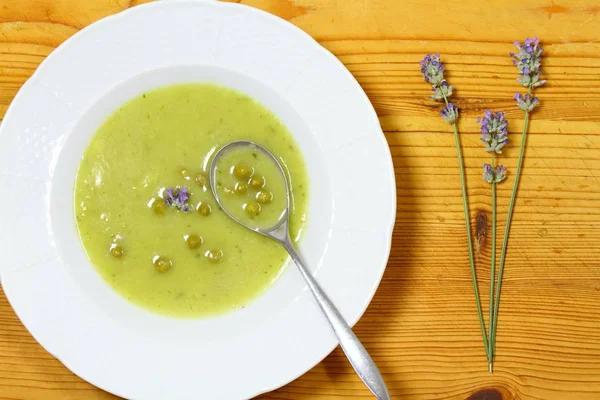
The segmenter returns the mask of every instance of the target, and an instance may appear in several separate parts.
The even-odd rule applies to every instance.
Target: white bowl
[[[76,169],[86,144],[101,122],[126,100],[150,89],[177,82],[210,81],[242,91],[262,102],[284,121],[303,151],[311,178],[309,220],[300,250],[318,280],[351,326],[362,316],[378,285],[387,263],[395,214],[395,182],[390,153],[373,108],[361,88],[344,66],[306,34],[283,20],[249,7],[227,3],[171,1],[143,5],[97,22],[69,39],[47,58],[19,92],[8,111],[0,129],[0,186],[5,189],[0,201],[0,216],[4,227],[0,233],[0,249],[5,261],[0,267],[3,288],[17,315],[39,343],[80,377],[112,393],[131,399],[197,398],[206,399],[244,399],[279,387],[298,377],[324,358],[338,343],[298,272],[291,265],[267,292],[244,309],[216,318],[201,320],[177,320],[152,314],[128,302],[109,288],[91,266],[78,239],[74,220],[73,191]]]

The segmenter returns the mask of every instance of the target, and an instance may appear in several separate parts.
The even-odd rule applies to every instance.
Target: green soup
[[[214,315],[242,307],[266,289],[280,273],[287,259],[286,251],[276,242],[250,231],[231,220],[216,204],[206,178],[211,155],[222,146],[235,140],[251,140],[268,148],[284,166],[291,190],[291,235],[297,242],[306,220],[308,179],[302,154],[287,129],[269,110],[247,96],[226,88],[207,84],[181,84],[154,90],[126,103],[107,120],[94,135],[81,161],[75,185],[75,206],[77,226],[86,253],[100,275],[119,293],[131,301],[154,312],[176,317],[198,317]],[[259,225],[271,222],[285,200],[285,187],[274,164],[265,162],[265,155],[248,152],[233,152],[223,159],[228,168],[219,168],[220,185],[227,206],[238,207],[248,219]],[[245,205],[254,201],[261,206],[257,214],[246,212]],[[251,175],[233,173],[240,164],[251,170]],[[248,190],[235,193],[235,186],[246,185]]]

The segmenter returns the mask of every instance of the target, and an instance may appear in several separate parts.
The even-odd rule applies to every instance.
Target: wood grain
[[[381,368],[395,399],[524,399],[591,400],[600,398],[600,95],[600,6],[593,0],[450,1],[410,0],[245,0],[241,2],[272,12],[301,27],[342,60],[366,91],[377,110],[393,155],[398,189],[398,211],[392,251],[386,273],[373,302],[355,330]],[[545,44],[544,75],[550,82],[538,92],[543,106],[533,117],[507,258],[498,329],[498,352],[494,375],[487,374],[470,281],[455,149],[449,127],[437,117],[438,105],[428,99],[429,89],[420,76],[417,63],[426,52],[441,52],[462,113],[460,125],[473,221],[477,212],[490,213],[489,187],[480,178],[481,166],[488,158],[479,143],[476,119],[487,107],[507,112],[512,141],[501,160],[514,172],[523,117],[510,98],[519,88],[508,56],[514,40],[537,34]],[[0,0],[0,114],[4,113],[13,96],[45,56],[69,36],[95,20],[139,3],[125,0]],[[4,296],[0,294],[0,399],[107,399],[113,397],[80,380],[40,347],[19,322]],[[282,389],[259,397],[264,400],[369,399],[369,394],[352,371],[339,348],[311,371]],[[485,315],[489,285],[489,248],[484,246],[477,257]],[[512,178],[499,187],[499,236],[503,229]]]

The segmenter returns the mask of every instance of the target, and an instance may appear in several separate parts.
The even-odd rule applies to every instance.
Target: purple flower
[[[433,85],[432,90],[435,94],[431,96],[432,99],[440,101],[451,96],[453,91],[453,87],[452,85],[448,85],[446,81],[444,79],[438,87],[434,86]]]
[[[168,205],[172,207],[176,208],[184,212],[188,212],[191,208],[187,202],[190,196],[187,187],[180,188],[178,187],[174,189],[167,189],[164,193],[164,202]]]
[[[432,84],[432,90],[434,93],[431,98],[438,101],[442,101],[446,102],[446,106],[441,110],[440,114],[446,122],[452,124],[456,122],[459,113],[457,107],[451,103],[448,103],[448,98],[452,95],[453,89],[453,85],[448,85],[444,78],[444,67],[440,60],[440,56],[437,54],[427,54],[420,63],[421,71],[425,81]]]
[[[421,72],[426,82],[433,84],[434,89],[441,86],[444,79],[443,75],[444,67],[441,63],[439,54],[427,54],[424,58],[420,63],[421,68]]]
[[[177,200],[178,204],[182,204],[186,203],[189,198],[188,190],[187,187],[184,187],[180,189],[179,194]]]
[[[505,174],[507,169],[502,165],[496,166],[495,170],[490,166],[492,165],[485,163],[483,169],[483,180],[491,184],[492,183],[496,183],[500,182],[506,178]]]
[[[496,183],[500,182],[506,178],[505,173],[506,173],[506,169],[503,165],[499,165],[497,166],[496,166],[494,175],[495,181]]]
[[[541,74],[541,55],[543,50],[538,39],[536,38],[531,39],[527,38],[522,45],[517,40],[514,45],[519,49],[518,53],[510,53],[513,63],[517,67],[520,77],[516,80],[524,86],[529,88],[543,85],[547,80],[540,80]]]
[[[478,118],[477,120],[481,127],[481,140],[485,145],[485,150],[491,152],[502,153],[501,149],[508,143],[508,139],[507,126],[508,122],[505,118],[505,114],[501,112],[493,112],[486,110],[483,118]]]
[[[484,172],[483,173],[483,180],[489,183],[493,183],[494,181],[494,173],[492,168],[490,164],[486,163],[485,163],[483,167]]]
[[[172,189],[167,189],[165,192],[164,196],[164,200],[167,205],[173,205],[173,204],[175,201],[175,197]]]
[[[448,103],[448,105],[441,110],[440,114],[445,121],[451,124],[455,123],[458,117],[459,113],[458,109],[454,104],[450,103]]]
[[[530,112],[537,106],[538,102],[538,98],[530,95],[531,94],[526,94],[524,98],[520,93],[516,93],[514,97],[514,98],[517,102],[518,107],[522,110],[528,112]]]

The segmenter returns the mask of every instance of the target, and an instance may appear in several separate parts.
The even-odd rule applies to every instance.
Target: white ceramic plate
[[[140,6],[98,22],[75,35],[50,55],[21,89],[8,111],[0,129],[0,220],[0,250],[4,257],[0,270],[4,291],[19,317],[35,338],[77,375],[107,391],[131,399],[244,399],[278,388],[312,368],[336,346],[336,340],[298,272],[291,265],[265,294],[241,311],[206,320],[176,320],[154,315],[127,302],[104,283],[86,258],[77,236],[73,215],[73,187],[76,168],[84,148],[99,124],[124,101],[152,88],[176,82],[212,81],[247,93],[271,108],[286,123],[305,154],[311,180],[309,222],[300,250],[319,281],[351,326],[362,316],[379,283],[388,258],[395,213],[395,183],[390,153],[373,108],[357,82],[338,60],[305,33],[281,19],[249,7],[225,3],[171,1]],[[368,196],[360,189],[368,186]]]

